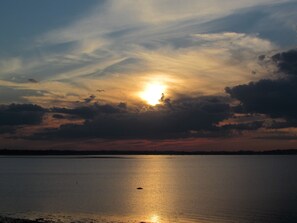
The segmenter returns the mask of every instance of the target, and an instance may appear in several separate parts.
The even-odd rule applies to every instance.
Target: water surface
[[[260,222],[278,223],[283,222],[297,222],[297,156],[107,156],[68,156],[62,157],[48,156],[46,157],[0,157],[0,214],[29,214],[35,213],[51,216],[85,216],[96,219],[119,219],[123,222],[136,222],[147,221],[159,223],[164,222],[197,222],[214,223],[237,222],[241,223]],[[136,190],[141,186],[143,190]]]

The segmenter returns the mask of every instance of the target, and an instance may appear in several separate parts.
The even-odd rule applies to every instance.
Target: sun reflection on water
[[[135,167],[142,170],[142,174],[134,178],[133,184],[130,186],[134,190],[129,199],[132,199],[133,203],[133,212],[138,214],[142,218],[144,223],[167,223],[167,217],[173,217],[166,214],[175,209],[173,208],[174,202],[170,193],[174,180],[173,181],[174,174],[167,175],[171,167],[170,163],[170,159],[164,159],[164,157],[156,156],[147,156],[141,158]],[[135,190],[139,187],[143,188],[143,190]],[[167,182],[171,182],[170,184]]]
[[[150,218],[150,222],[153,223],[160,223],[160,220],[158,219],[160,219],[158,215],[152,215]]]

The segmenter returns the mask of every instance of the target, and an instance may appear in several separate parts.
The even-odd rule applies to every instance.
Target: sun
[[[150,105],[154,106],[160,103],[160,99],[162,98],[162,94],[164,94],[166,89],[165,85],[158,83],[151,83],[147,85],[143,92],[140,93],[140,97]]]

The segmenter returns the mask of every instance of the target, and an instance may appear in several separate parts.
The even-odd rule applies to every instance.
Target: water
[[[0,215],[36,214],[58,218],[86,216],[94,221],[115,222],[139,222],[143,221],[159,223],[176,222],[223,223],[228,222],[248,223],[253,222],[267,222],[271,223],[288,222],[297,222],[297,156],[129,156],[95,157],[81,156],[53,157],[0,157]],[[140,186],[144,190],[136,190]]]

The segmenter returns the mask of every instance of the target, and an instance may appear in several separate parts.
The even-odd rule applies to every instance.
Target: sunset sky
[[[297,149],[297,1],[283,0],[144,0],[69,0],[58,1],[48,0],[2,0],[0,4],[0,149],[70,149],[103,150],[253,150]]]

